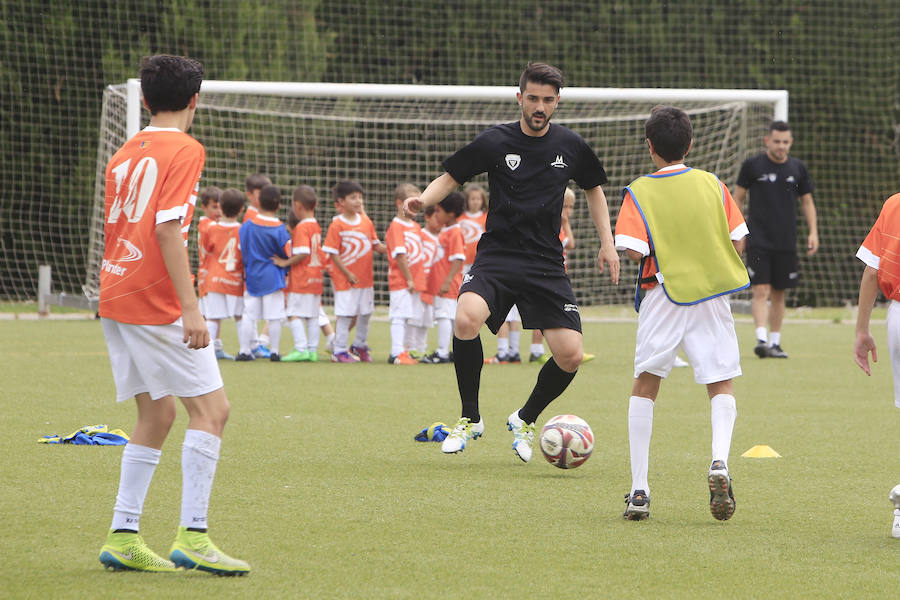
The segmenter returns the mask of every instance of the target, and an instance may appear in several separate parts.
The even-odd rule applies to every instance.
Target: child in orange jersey
[[[334,291],[335,315],[337,320],[332,361],[342,363],[373,362],[367,342],[370,321],[374,308],[373,251],[385,254],[386,250],[376,234],[373,223],[365,214],[363,208],[363,188],[355,181],[345,181],[336,185],[333,191],[334,200],[342,212],[334,218],[329,226],[323,246],[323,251],[330,255],[333,265],[331,274]],[[350,325],[356,317],[356,336],[353,344],[348,347]]]
[[[411,184],[401,184],[395,188],[394,201],[397,213],[389,226],[385,236],[385,242],[389,264],[388,283],[390,298],[389,312],[391,339],[391,349],[388,362],[392,364],[411,365],[419,363],[408,351],[411,346],[412,323],[420,323],[423,310],[420,295],[425,289],[424,266],[422,248],[421,228],[403,208],[403,202],[407,197],[420,195],[420,190]]]
[[[422,355],[418,361],[427,364],[431,362],[430,356],[425,356],[428,332],[435,325],[434,316],[434,296],[439,292],[439,282],[432,282],[430,275],[433,264],[438,260],[440,247],[439,236],[442,226],[435,215],[435,209],[433,205],[422,210],[426,226],[421,229],[421,238],[424,257],[423,264],[423,270],[426,282],[425,290],[420,295],[423,310],[419,321],[415,329],[415,338],[411,344],[417,353]]]
[[[437,350],[426,358],[429,364],[450,363],[449,351],[453,330],[453,322],[456,312],[458,292],[463,279],[462,270],[465,254],[465,243],[458,220],[463,211],[465,199],[460,192],[452,192],[435,206],[435,219],[444,226],[439,235],[438,258],[432,266],[429,276],[429,291],[437,289],[434,300],[434,315],[438,328]]]
[[[487,218],[488,198],[487,192],[480,184],[470,183],[464,187],[463,192],[465,199],[465,210],[458,220],[465,240],[465,257],[463,265],[463,276],[467,273],[474,261],[478,243],[484,231]]]
[[[243,294],[244,290],[243,269],[239,238],[240,223],[236,221],[244,205],[243,195],[240,190],[229,188],[222,192],[219,203],[221,207],[221,218],[208,226],[202,238],[202,249],[206,259],[206,269],[207,273],[205,306],[207,322],[211,337],[215,340],[216,358],[221,359],[234,359],[225,352],[219,338],[221,320],[234,317],[239,331],[241,317],[243,313]]]
[[[138,416],[129,442],[122,453],[120,477],[111,528],[98,558],[106,568],[174,573],[177,567],[206,570],[220,575],[243,575],[251,570],[246,562],[228,557],[207,536],[209,500],[220,452],[222,434],[229,415],[229,404],[204,318],[200,312],[191,277],[186,242],[206,153],[202,145],[188,134],[198,103],[204,67],[194,59],[158,54],[144,59],[139,74],[144,103],[151,113],[150,125],[129,139],[111,158],[105,171],[105,245],[100,276],[99,314],[109,353],[118,402],[134,397]],[[177,415],[176,396],[180,397],[189,417],[182,448],[182,494],[180,526],[167,560],[154,553],[138,534],[144,502],[164,444]],[[133,202],[135,191],[142,202]]]
[[[200,203],[203,213],[198,220],[197,233],[198,262],[197,277],[197,287],[201,313],[206,317],[205,305],[206,285],[206,257],[203,248],[203,236],[210,224],[215,222],[221,217],[220,198],[222,190],[214,186],[210,186],[200,190]]]
[[[282,358],[282,362],[318,362],[319,323],[325,254],[322,250],[321,229],[315,217],[315,211],[318,200],[314,189],[307,185],[301,185],[294,189],[292,196],[292,215],[296,218],[297,222],[292,231],[292,256],[288,259],[272,258],[277,265],[290,268],[288,287],[287,312],[290,327],[294,340],[294,349]]]

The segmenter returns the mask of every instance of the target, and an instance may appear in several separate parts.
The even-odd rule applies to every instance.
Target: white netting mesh
[[[395,185],[408,182],[423,187],[441,172],[441,161],[490,125],[517,120],[520,113],[512,91],[501,100],[486,100],[460,96],[453,99],[355,97],[351,98],[307,98],[252,94],[249,83],[247,93],[203,93],[191,133],[207,147],[207,164],[200,186],[242,187],[247,174],[265,172],[287,197],[293,187],[308,183],[320,194],[319,222],[325,230],[334,213],[330,190],[339,180],[354,179],[365,188],[366,209],[382,236],[395,212],[392,195]],[[597,152],[611,180],[605,188],[613,220],[618,212],[622,187],[638,176],[653,169],[644,140],[643,125],[655,100],[584,100],[572,90],[567,100],[565,88],[553,121],[578,131]],[[695,140],[689,164],[717,173],[728,185],[733,183],[742,160],[758,147],[764,127],[774,117],[774,104],[749,100],[708,101],[692,100],[677,103],[692,116]],[[628,302],[632,292],[628,283],[613,288],[607,276],[596,274],[597,236],[581,193],[572,222],[577,248],[569,253],[570,275],[580,303]],[[85,291],[95,295],[102,248],[103,168],[111,153],[125,141],[125,86],[110,86],[105,92],[95,201]],[[386,260],[375,260],[376,303],[387,304]],[[631,278],[633,268],[625,267],[623,282]]]

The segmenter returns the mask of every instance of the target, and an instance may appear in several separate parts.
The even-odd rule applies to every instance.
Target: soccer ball
[[[541,432],[540,439],[540,448],[546,460],[556,467],[564,469],[576,468],[582,465],[591,455],[593,449],[594,439],[593,433],[589,425],[582,419],[574,415],[560,415],[552,418],[546,423]]]

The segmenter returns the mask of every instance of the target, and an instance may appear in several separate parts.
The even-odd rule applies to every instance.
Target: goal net
[[[357,84],[323,84],[205,81],[201,90],[200,103],[191,132],[206,148],[207,162],[200,185],[242,188],[247,174],[266,173],[288,200],[293,187],[307,183],[320,195],[317,217],[324,232],[335,213],[330,191],[338,181],[353,179],[365,189],[365,208],[381,237],[395,214],[392,192],[398,183],[413,183],[421,188],[442,172],[441,161],[491,125],[519,119],[514,87],[428,86]],[[577,131],[597,152],[611,181],[604,187],[614,224],[621,201],[621,189],[635,178],[653,170],[644,139],[644,124],[652,107],[661,103],[675,104],[692,116],[695,143],[688,164],[717,173],[724,183],[733,184],[742,160],[759,149],[762,132],[773,118],[787,118],[786,91],[564,88],[553,121]],[[85,293],[96,297],[103,249],[103,179],[106,162],[122,143],[146,124],[149,115],[139,109],[139,83],[135,81],[107,87],[104,94]],[[623,264],[622,279],[617,288],[595,270],[598,240],[583,194],[576,186],[576,210],[571,222],[577,247],[568,254],[569,272],[578,301],[585,305],[601,303],[628,304],[634,291],[629,283],[637,266]],[[387,260],[375,260],[376,304],[387,305]],[[190,247],[196,271],[196,233],[192,227]],[[286,220],[289,202],[283,203],[280,215]],[[325,302],[330,301],[330,288],[326,285]],[[487,187],[486,176],[475,180]]]

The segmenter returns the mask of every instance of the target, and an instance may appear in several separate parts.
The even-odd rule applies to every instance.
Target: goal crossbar
[[[400,84],[235,81],[208,80],[202,83],[200,92],[266,95],[290,97],[357,98],[445,99],[504,100],[514,98],[518,88],[514,86],[409,85]],[[571,87],[562,91],[561,98],[585,101],[610,101],[623,100],[676,103],[694,101],[722,102],[747,101],[773,104],[773,119],[786,121],[788,116],[788,90],[732,89],[636,88],[605,88]],[[140,79],[132,78],[127,81],[127,134],[129,138],[140,130],[141,108]]]

